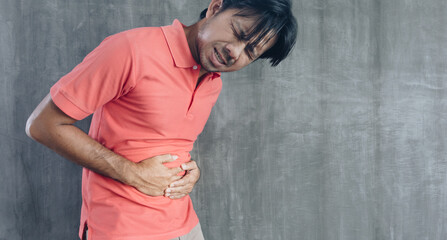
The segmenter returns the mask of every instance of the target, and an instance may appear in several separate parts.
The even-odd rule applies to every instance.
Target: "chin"
[[[202,68],[208,72],[218,72],[221,70],[216,69],[212,63],[205,57],[207,56],[202,56],[200,60],[201,62],[200,64]]]

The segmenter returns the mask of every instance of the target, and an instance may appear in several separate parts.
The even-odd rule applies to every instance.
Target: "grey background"
[[[309,0],[294,0],[294,11],[300,24],[299,38],[293,55],[274,69],[265,62],[258,62],[239,72],[223,75],[224,88],[209,120],[192,153],[202,169],[202,178],[191,195],[207,239],[221,239],[388,240],[439,240],[447,238],[447,126],[447,2],[443,0]],[[80,206],[81,168],[27,138],[24,131],[26,119],[54,83],[77,64],[108,35],[134,27],[168,25],[176,17],[186,24],[194,23],[200,11],[207,6],[209,0],[126,0],[72,0],[0,0],[0,8],[0,239],[76,239]],[[77,124],[87,131],[89,119]]]

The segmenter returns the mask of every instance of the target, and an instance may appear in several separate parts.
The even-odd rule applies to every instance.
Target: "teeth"
[[[215,53],[216,57],[220,63],[225,64],[223,60],[222,58],[221,60],[221,58],[216,49],[215,48]]]

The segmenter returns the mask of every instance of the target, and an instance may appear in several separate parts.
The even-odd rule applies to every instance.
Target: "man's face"
[[[262,40],[254,49],[250,49],[246,46],[250,41],[241,40],[241,36],[248,34],[256,20],[255,16],[251,18],[234,16],[238,11],[234,9],[228,9],[206,19],[207,21],[200,27],[196,42],[196,48],[202,68],[210,72],[227,72],[236,71],[248,65],[270,48],[272,47],[276,39],[274,38],[268,41]]]

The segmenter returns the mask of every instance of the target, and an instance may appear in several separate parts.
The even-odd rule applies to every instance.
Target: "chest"
[[[123,108],[116,112],[122,113],[122,122],[132,125],[131,127],[147,134],[155,134],[166,137],[178,138],[195,139],[202,130],[216,101],[221,89],[221,82],[220,78],[216,78],[212,79],[211,76],[206,76],[198,83],[198,74],[194,74],[190,69],[179,69],[177,72],[167,71],[152,75],[147,75],[138,80],[137,84],[131,91],[121,98],[115,103],[117,108]]]

